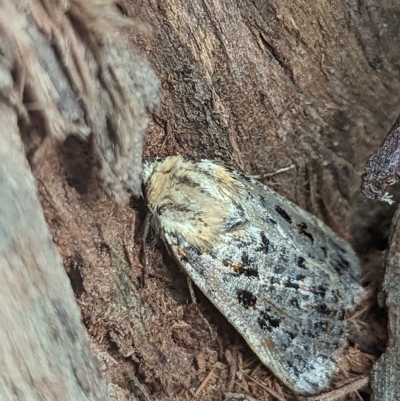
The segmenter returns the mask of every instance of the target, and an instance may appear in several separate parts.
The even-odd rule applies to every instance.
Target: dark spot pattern
[[[254,267],[251,267],[247,268],[242,268],[242,269],[239,273],[245,276],[245,277],[249,277],[249,278],[253,277],[257,278],[259,277],[259,273],[257,269]]]
[[[275,209],[279,215],[289,223],[291,224],[292,223],[292,219],[289,215],[281,206],[277,205],[276,204]]]
[[[250,291],[244,290],[238,290],[237,292],[237,296],[239,303],[240,304],[247,309],[250,307],[255,307],[257,299]]]
[[[303,333],[304,336],[314,339],[316,338],[316,336],[315,332],[314,332],[310,330],[305,330]]]
[[[332,242],[332,245],[337,249],[343,254],[345,255],[346,254],[346,250],[342,247],[336,243],[334,242]]]
[[[241,261],[242,259],[243,266],[247,266],[250,265],[250,260],[249,256],[247,252],[243,252],[241,256]]]
[[[237,215],[243,219],[246,220],[246,216],[245,211],[242,205],[238,203],[234,203],[234,207]]]
[[[186,255],[179,255],[182,262],[188,263],[189,261]]]
[[[260,236],[261,236],[262,245],[261,246],[261,250],[266,254],[268,254],[270,250],[270,242],[266,236],[264,232],[261,232]]]
[[[315,331],[316,329],[317,333],[319,331],[323,331],[321,332],[326,333],[330,332],[330,326],[329,322],[325,321],[319,321],[314,324]]]
[[[296,364],[292,363],[292,361],[288,360],[286,362],[288,367],[292,369],[296,376],[299,377],[300,375],[300,370],[298,369]]]
[[[296,308],[299,309],[300,309],[300,306],[297,298],[291,298],[289,302],[290,304],[291,305]]]
[[[270,283],[273,284],[275,284],[280,285],[281,283],[280,279],[276,277],[271,277],[270,279]]]
[[[201,256],[202,254],[202,252],[198,248],[194,246],[191,246],[187,248],[192,252],[196,254],[196,256]]]
[[[342,298],[340,293],[339,290],[335,289],[333,289],[332,291],[331,289],[331,294],[335,301],[337,302]]]
[[[312,243],[314,243],[314,239],[312,235],[312,234],[307,231],[307,224],[305,223],[301,223],[297,225],[300,234],[304,235],[310,239]]]
[[[344,259],[342,255],[338,255],[338,261],[337,259],[334,263],[334,268],[336,272],[340,275],[342,275],[349,269],[349,265],[350,266],[348,261]]]
[[[305,258],[300,256],[300,257],[297,258],[297,266],[300,268],[306,269],[305,262]]]
[[[325,303],[321,303],[321,304],[316,305],[315,309],[319,314],[332,317],[336,315],[336,311],[335,311],[328,307]]]
[[[260,312],[260,316],[258,318],[258,323],[262,329],[265,329],[271,332],[274,328],[278,328],[281,322],[281,321],[278,317],[274,317],[269,314],[270,310],[266,309],[265,311]]]
[[[283,284],[284,286],[288,288],[292,288],[296,290],[298,290],[300,286],[299,284],[294,282],[289,279],[287,279]]]
[[[275,274],[280,274],[284,273],[286,269],[285,266],[279,265],[275,265],[274,267],[273,265],[273,270]]]
[[[314,294],[317,295],[321,296],[323,298],[325,297],[327,289],[322,285],[314,285],[309,288],[309,291]]]
[[[344,309],[340,309],[338,313],[338,316],[340,320],[344,320],[346,313]]]

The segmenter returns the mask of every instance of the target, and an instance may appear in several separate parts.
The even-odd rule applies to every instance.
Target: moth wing
[[[308,262],[323,267],[327,274],[341,282],[346,288],[350,297],[347,301],[351,310],[357,302],[360,291],[360,267],[358,258],[349,244],[341,238],[320,220],[295,204],[277,193],[267,186],[234,170],[233,174],[237,180],[243,184],[247,189],[244,193],[239,195],[238,204],[246,205],[246,212],[244,217],[257,227],[268,232],[270,237],[279,238],[282,244],[286,243],[297,254],[307,258]]]
[[[265,186],[239,173],[233,172],[236,179],[242,182],[246,190],[239,194],[231,206],[230,218],[225,222],[225,230],[210,250],[203,251],[186,242],[184,238],[173,232],[165,233],[165,239],[175,257],[200,289],[240,333],[265,365],[289,387],[300,394],[315,394],[327,389],[336,370],[346,342],[346,328],[345,315],[348,310],[354,309],[362,290],[358,282],[359,269],[358,260],[350,246],[314,217]]]

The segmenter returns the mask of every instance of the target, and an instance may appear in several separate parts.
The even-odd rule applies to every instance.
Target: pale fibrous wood
[[[359,194],[360,179],[366,159],[379,145],[398,110],[399,96],[398,63],[400,3],[396,0],[370,1],[211,0],[207,1],[123,0],[116,4],[110,1],[22,1],[0,0],[1,60],[5,60],[13,90],[4,84],[1,69],[0,94],[19,116],[18,124],[33,168],[45,217],[71,281],[90,338],[101,350],[109,378],[124,394],[136,395],[139,399],[190,400],[196,392],[197,400],[220,400],[226,392],[251,394],[255,399],[268,399],[267,387],[289,400],[290,396],[263,367],[257,365],[251,352],[203,297],[199,299],[201,311],[216,334],[212,337],[196,309],[187,304],[186,280],[171,260],[157,248],[149,252],[149,276],[145,290],[136,279],[141,276],[137,232],[143,216],[130,208],[117,208],[96,183],[96,174],[103,188],[120,203],[127,202],[126,190],[138,185],[140,175],[141,137],[150,120],[143,156],[181,154],[190,159],[216,159],[270,183],[278,191],[316,215],[352,243],[362,259],[379,261],[392,212],[385,204],[372,204]],[[164,96],[159,114],[150,119],[145,111],[158,108],[158,74]],[[382,276],[379,262],[367,277],[373,281]],[[40,146],[46,137],[57,139],[59,147]],[[150,40],[144,27],[151,26]],[[356,366],[368,366],[364,359]]]
[[[0,400],[49,400],[82,401],[114,399],[125,400],[128,392],[110,383],[110,372],[106,374],[108,384],[101,380],[101,364],[94,357],[67,274],[46,222],[38,196],[38,185],[27,162],[27,155],[34,170],[40,171],[50,152],[56,150],[71,135],[79,139],[82,146],[89,142],[96,174],[104,190],[119,203],[125,203],[131,193],[140,195],[142,143],[149,119],[147,109],[155,111],[159,103],[159,81],[147,61],[129,41],[129,30],[147,30],[144,25],[122,16],[113,2],[24,0],[19,2],[0,0],[0,160],[0,299]],[[106,359],[102,358],[103,366],[112,366]],[[101,357],[103,349],[95,352]]]
[[[15,112],[6,102],[0,100],[0,124],[2,131],[0,138],[0,180],[1,184],[0,197],[0,296],[1,300],[0,317],[0,399],[6,401],[76,400],[89,401],[106,400],[101,384],[99,366],[89,351],[89,342],[81,321],[80,312],[78,308],[60,257],[49,232],[37,194],[34,178],[26,161]]]

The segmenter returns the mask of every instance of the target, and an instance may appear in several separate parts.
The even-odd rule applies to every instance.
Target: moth
[[[362,293],[359,261],[351,247],[318,219],[263,184],[239,172],[207,160],[193,163],[177,155],[144,163],[143,188],[152,227],[163,240],[176,260],[196,285],[243,337],[258,357],[281,381],[298,394],[307,395],[318,394],[329,388],[347,343],[346,315],[355,309]]]

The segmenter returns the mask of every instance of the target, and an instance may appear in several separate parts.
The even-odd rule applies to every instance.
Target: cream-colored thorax
[[[224,223],[232,211],[233,202],[243,191],[243,185],[225,168],[205,160],[195,164],[186,161],[180,156],[170,156],[160,161],[148,162],[144,165],[143,179],[145,195],[149,209],[153,215],[156,227],[163,233],[174,232],[179,234],[189,243],[200,248],[209,248],[224,230]]]

